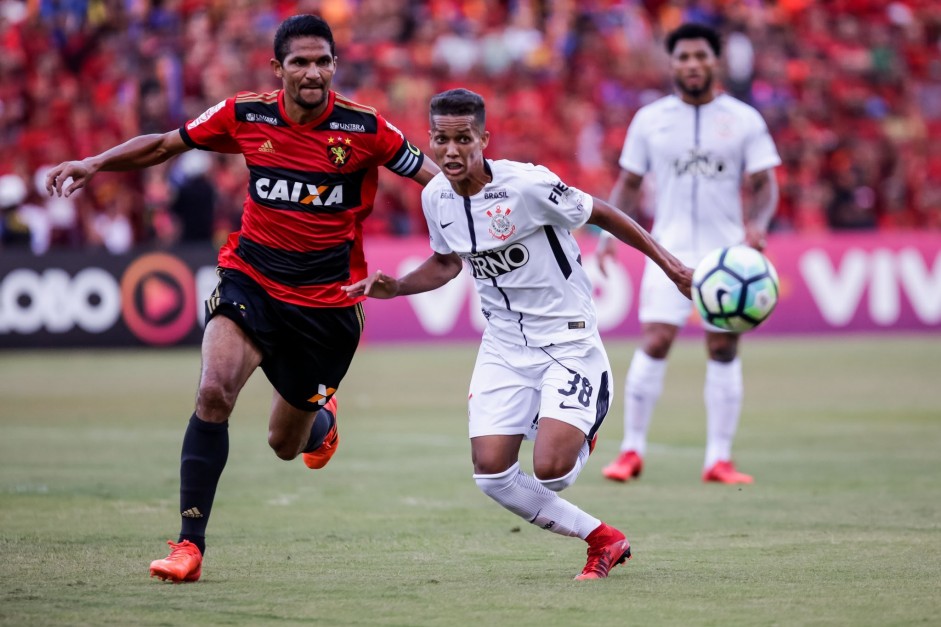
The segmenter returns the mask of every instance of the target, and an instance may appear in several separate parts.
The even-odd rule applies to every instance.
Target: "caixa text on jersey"
[[[340,184],[315,184],[282,179],[258,178],[251,187],[255,201],[269,201],[265,204],[271,204],[271,202],[294,203],[303,205],[326,206],[350,204],[351,199],[344,198],[344,185]]]

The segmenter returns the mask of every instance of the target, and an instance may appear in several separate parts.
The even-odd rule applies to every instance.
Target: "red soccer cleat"
[[[583,570],[574,580],[580,580],[599,579],[606,578],[613,567],[631,558],[630,544],[622,532],[602,522],[586,539],[589,544],[587,562]]]
[[[734,465],[731,461],[718,461],[708,469],[703,472],[702,478],[703,482],[714,482],[726,484],[750,484],[754,482],[753,477],[737,471]]]
[[[625,482],[633,478],[639,477],[643,468],[643,459],[637,452],[631,450],[627,451],[622,451],[614,461],[603,469],[603,477],[614,481]]]
[[[157,577],[162,580],[177,583],[197,581],[201,575],[202,554],[196,545],[186,540],[176,543],[167,541],[171,549],[169,557],[152,561],[150,565],[150,577]]]
[[[323,442],[320,447],[311,452],[302,454],[303,461],[308,468],[313,469],[320,469],[326,466],[338,448],[339,440],[337,425],[337,417],[338,403],[335,394],[323,407],[334,416],[334,425],[326,435]]]

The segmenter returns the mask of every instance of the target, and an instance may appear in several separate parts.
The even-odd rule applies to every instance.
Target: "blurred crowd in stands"
[[[268,91],[280,86],[269,65],[273,32],[281,20],[295,13],[318,12],[334,27],[339,61],[334,88],[355,100],[375,107],[419,146],[426,145],[428,98],[443,89],[464,85],[488,99],[489,155],[543,164],[585,191],[606,198],[617,173],[617,161],[627,126],[638,107],[672,91],[663,35],[686,20],[718,26],[724,37],[723,84],[727,91],[763,112],[785,163],[778,171],[782,195],[773,230],[804,232],[846,229],[941,229],[941,3],[936,0],[509,0],[296,0],[0,0],[0,240],[5,247],[21,245],[39,253],[51,248],[100,247],[117,254],[137,245],[219,241],[238,225],[248,176],[241,157],[193,151],[145,173],[100,174],[89,188],[68,199],[50,199],[42,189],[45,169],[63,160],[90,156],[140,133],[169,131],[239,90]],[[417,186],[385,172],[367,233],[406,235],[424,232]]]

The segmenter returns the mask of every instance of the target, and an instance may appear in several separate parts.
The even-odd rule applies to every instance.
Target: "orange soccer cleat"
[[[703,482],[714,482],[726,484],[751,484],[754,480],[752,476],[737,471],[734,465],[731,461],[720,461],[715,463],[709,468],[703,472],[702,478]]]
[[[320,447],[311,452],[306,452],[302,454],[303,461],[308,468],[313,469],[320,469],[327,465],[338,448],[339,440],[337,425],[338,403],[336,396],[334,395],[330,399],[323,407],[334,416],[334,424],[330,430],[326,435],[323,442]]]
[[[624,482],[640,476],[643,468],[643,459],[636,451],[631,450],[627,451],[622,451],[616,459],[610,464],[603,468],[603,476],[610,480]]]
[[[587,553],[588,559],[583,571],[574,580],[602,579],[607,577],[611,569],[631,558],[630,544],[622,532],[602,522],[585,540],[590,543]]]
[[[165,581],[169,580],[175,583],[194,582],[200,578],[201,574],[202,554],[197,546],[186,540],[176,543],[167,541],[171,549],[169,557],[152,561],[150,565],[150,576],[158,578]]]

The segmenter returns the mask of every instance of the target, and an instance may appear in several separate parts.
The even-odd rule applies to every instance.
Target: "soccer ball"
[[[762,253],[746,245],[736,245],[711,251],[695,268],[692,279],[692,294],[695,305],[702,319],[715,327],[738,333],[749,331],[755,328],[768,318],[777,304],[779,291],[779,280],[776,270]]]

